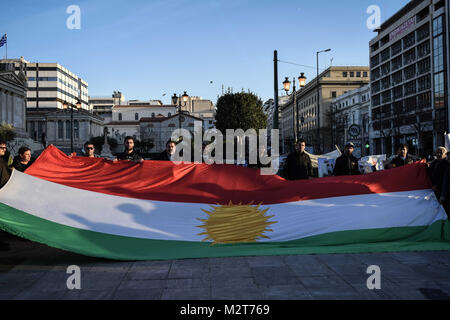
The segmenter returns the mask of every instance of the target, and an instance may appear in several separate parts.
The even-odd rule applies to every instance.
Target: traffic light
[[[366,155],[369,155],[370,153],[370,145],[369,141],[366,141],[365,145]]]

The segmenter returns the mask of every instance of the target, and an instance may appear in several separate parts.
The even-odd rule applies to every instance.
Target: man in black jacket
[[[344,154],[337,158],[336,161],[333,173],[335,176],[352,175],[357,175],[361,174],[359,170],[358,161],[356,157],[352,155],[354,148],[354,144],[350,142],[346,144]]]
[[[402,166],[408,164],[413,163],[414,161],[408,154],[408,146],[405,144],[401,144],[397,150],[398,154],[391,162],[388,167],[389,168],[394,168]]]
[[[12,163],[12,159],[8,151],[7,150],[6,142],[0,141],[0,188],[9,180],[11,172],[11,170],[9,167]]]
[[[436,151],[436,158],[428,164],[428,171],[430,179],[432,184],[432,188],[435,193],[437,198],[439,199],[441,194],[441,189],[444,177],[445,171],[447,167],[446,150],[444,147],[438,147]]]
[[[169,140],[169,141],[166,142],[166,149],[157,156],[154,160],[166,161],[170,161],[174,160],[174,156],[176,149],[176,145],[174,141]]]
[[[124,140],[124,145],[125,149],[123,153],[121,153],[117,154],[117,156],[116,160],[130,160],[136,162],[144,162],[143,158],[139,153],[134,150],[134,138],[130,136],[126,136]]]
[[[305,153],[306,142],[304,139],[300,139],[295,146],[296,150],[289,154],[285,162],[284,172],[286,180],[290,180],[309,179],[312,175],[312,169],[311,160],[308,154]]]

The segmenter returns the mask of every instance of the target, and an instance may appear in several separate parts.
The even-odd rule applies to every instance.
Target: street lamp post
[[[298,140],[299,136],[298,113],[299,115],[299,113],[296,95],[295,78],[293,78],[293,93],[292,91],[293,97],[293,132],[294,140],[295,144]],[[304,87],[306,82],[306,78],[302,72],[301,74],[298,78],[299,83],[299,87],[302,88]],[[290,88],[290,82],[288,78],[289,77],[285,77],[285,81],[283,82],[284,90],[287,92],[285,93],[289,92]]]
[[[70,151],[72,155],[73,151],[73,134],[74,130],[73,119],[73,112],[74,108],[78,109],[81,108],[81,103],[79,99],[77,99],[77,101],[75,105],[73,105],[66,102],[68,101],[64,101],[63,104],[64,109],[67,109],[70,105],[71,111],[71,147]]]
[[[317,75],[316,79],[317,91],[317,126],[318,130],[319,148],[321,152],[322,150],[321,142],[322,142],[320,131],[320,99],[319,80],[319,53],[332,51],[330,50],[332,49],[327,49],[325,50],[318,51],[316,52],[317,68]]]
[[[183,102],[183,106],[186,107],[186,104],[189,98],[189,96],[185,90],[184,93],[179,99],[177,96],[175,92],[172,99],[175,101],[178,106],[178,111],[179,125],[179,129],[181,129],[181,110],[181,101]]]

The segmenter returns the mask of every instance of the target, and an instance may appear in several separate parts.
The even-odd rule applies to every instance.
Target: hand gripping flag
[[[299,181],[287,181],[277,176],[260,175],[259,170],[228,165],[184,164],[177,165],[169,161],[146,161],[139,163],[124,161],[114,162],[99,158],[69,157],[51,145],[25,173],[14,171],[9,181],[0,191],[0,229],[57,248],[86,255],[124,260],[172,259],[211,257],[327,253],[343,253],[450,249],[449,234],[450,230],[445,211],[435,198],[426,171],[426,164],[417,163],[394,169],[358,176],[330,177]]]

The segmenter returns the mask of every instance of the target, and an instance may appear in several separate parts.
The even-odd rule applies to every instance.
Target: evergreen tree
[[[239,93],[227,93],[218,98],[216,105],[216,114],[215,118],[216,122],[216,128],[220,130],[225,136],[226,132],[226,129],[242,129],[245,131],[252,128],[256,130],[266,128],[267,117],[263,112],[261,99],[252,93],[241,92]]]

